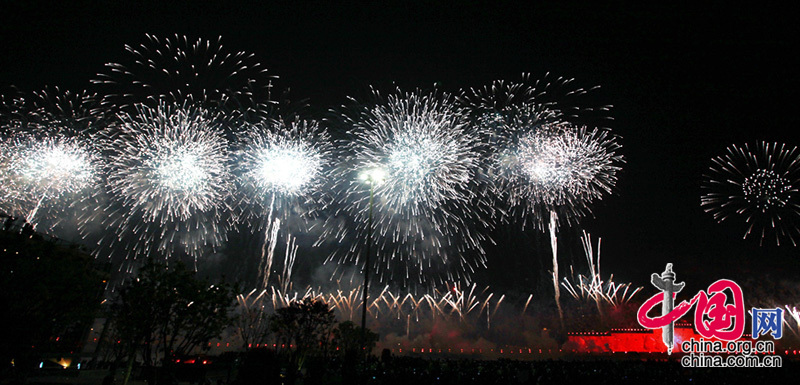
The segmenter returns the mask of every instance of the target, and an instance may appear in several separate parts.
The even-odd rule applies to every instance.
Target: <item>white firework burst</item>
[[[606,129],[592,129],[566,122],[586,120],[599,113],[599,118],[606,120],[610,105],[591,108],[580,107],[565,100],[588,92],[581,88],[571,88],[571,80],[559,78],[552,82],[545,80],[529,84],[527,74],[520,83],[497,81],[486,87],[465,93],[461,100],[470,107],[472,117],[477,124],[487,130],[486,141],[496,149],[491,156],[490,174],[497,178],[497,197],[505,197],[510,215],[504,218],[521,218],[524,228],[530,221],[535,227],[549,232],[553,261],[553,278],[554,296],[563,328],[563,313],[560,303],[557,251],[557,231],[560,224],[572,224],[591,211],[590,203],[610,192],[616,183],[617,174],[624,159],[617,151],[621,148],[617,141],[618,137]]]
[[[240,179],[242,201],[239,206],[243,211],[252,229],[265,231],[258,271],[262,287],[267,287],[272,271],[275,248],[278,243],[279,232],[283,229],[288,240],[292,241],[291,230],[308,231],[306,221],[314,216],[317,211],[325,208],[330,200],[324,185],[333,160],[330,136],[317,122],[303,120],[288,122],[281,120],[250,125],[241,138],[242,144],[238,152],[238,172]],[[283,284],[288,284],[294,254],[287,248],[287,258],[284,262]]]
[[[274,195],[287,198],[298,198],[310,196],[315,192],[320,190],[323,180],[323,171],[331,163],[331,142],[328,134],[314,121],[287,122],[254,124],[247,130],[242,140],[243,144],[239,154],[243,183],[248,189],[248,194],[256,200],[267,201]]]
[[[122,114],[118,125],[109,128],[104,145],[109,157],[107,184],[112,199],[110,207],[102,214],[107,216],[105,222],[116,227],[123,233],[133,233],[135,238],[129,250],[133,255],[161,251],[168,255],[177,250],[182,250],[196,257],[203,245],[218,246],[225,237],[221,214],[229,212],[229,200],[232,189],[232,176],[229,163],[228,146],[215,114],[202,108],[183,105],[168,105],[163,103],[154,108],[138,104],[136,114]]]
[[[59,233],[71,224],[77,208],[87,207],[99,191],[97,187],[100,155],[98,150],[94,148],[91,136],[101,124],[103,117],[91,113],[91,108],[96,105],[97,96],[86,91],[73,92],[56,87],[30,93],[16,92],[0,101],[0,124],[4,135],[0,157],[0,193],[2,200],[0,206],[7,214],[24,218],[43,231]]]
[[[704,192],[701,198],[701,207],[719,222],[738,217],[742,218],[746,226],[743,238],[753,235],[759,238],[760,245],[766,238],[773,238],[778,246],[783,241],[789,241],[792,245],[796,245],[800,230],[797,223],[800,218],[800,204],[797,199],[800,186],[800,152],[797,147],[790,147],[785,144],[760,142],[753,145],[745,144],[744,146],[732,145],[728,147],[725,155],[714,157],[708,172],[704,174],[702,187]]]
[[[342,260],[354,259],[362,251],[360,246],[366,238],[371,187],[374,195],[374,235],[378,257],[372,268],[383,281],[395,280],[406,282],[412,279],[429,283],[469,276],[477,264],[482,263],[484,253],[481,242],[488,240],[481,230],[491,226],[492,206],[486,203],[482,157],[483,146],[480,136],[468,122],[467,117],[450,96],[417,92],[405,93],[398,92],[383,100],[375,93],[379,102],[371,106],[358,106],[344,121],[350,128],[350,139],[342,144],[347,148],[346,160],[340,168],[338,178],[344,187],[338,201],[350,214],[355,223],[339,222],[336,238],[348,236],[356,228],[354,245],[346,255],[337,255]],[[367,172],[370,183],[363,183]]]
[[[617,151],[621,148],[616,139],[607,129],[590,129],[561,122],[542,125],[519,136],[503,151],[499,152],[494,164],[498,174],[502,176],[501,185],[508,194],[512,208],[519,208],[536,213],[540,211],[549,212],[561,209],[569,213],[568,219],[582,216],[589,210],[589,206],[594,200],[612,192],[623,158]],[[545,222],[540,220],[537,224],[543,229]]]
[[[34,224],[38,222],[37,213],[41,216],[42,206],[46,206],[48,211],[53,211],[50,215],[44,214],[45,219],[56,216],[77,199],[77,195],[94,187],[98,180],[99,156],[86,142],[74,137],[61,136],[38,138],[28,135],[21,135],[3,143],[0,158],[2,178],[1,188],[4,210],[10,214],[24,217],[28,222]]]
[[[275,77],[267,75],[267,69],[258,61],[253,53],[242,51],[232,51],[223,46],[221,37],[210,40],[201,38],[191,39],[186,36],[159,37],[147,34],[144,42],[137,45],[125,45],[126,56],[119,62],[105,64],[105,72],[100,72],[92,82],[102,89],[104,96],[102,100],[103,107],[114,111],[133,111],[136,104],[146,104],[154,107],[162,102],[182,104],[189,103],[222,109],[230,113],[224,118],[231,120],[250,115],[258,115],[273,108],[271,97],[272,82]]]

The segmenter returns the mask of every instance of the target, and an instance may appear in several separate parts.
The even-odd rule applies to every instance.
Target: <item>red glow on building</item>
[[[612,329],[607,332],[574,332],[568,334],[567,349],[583,353],[624,353],[628,352],[649,353],[666,353],[666,348],[662,340],[662,329],[624,328],[626,329]],[[675,323],[674,338],[675,347],[673,352],[681,352],[680,344],[693,338],[698,342],[701,338],[707,341],[717,341],[717,338],[706,339],[695,331],[691,323],[682,320]],[[745,334],[742,339],[750,339],[750,334]]]

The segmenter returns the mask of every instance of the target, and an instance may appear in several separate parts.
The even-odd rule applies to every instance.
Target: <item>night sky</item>
[[[253,52],[294,98],[308,98],[313,116],[345,102],[346,96],[366,96],[369,84],[388,91],[394,82],[405,89],[438,85],[445,91],[481,86],[495,79],[518,80],[524,71],[538,78],[548,72],[573,79],[581,87],[602,86],[592,97],[613,106],[611,128],[621,136],[626,163],[615,193],[595,205],[595,217],[584,220],[584,229],[603,238],[602,259],[604,272],[614,272],[616,280],[646,285],[650,273],[663,271],[665,263],[674,261],[679,280],[687,280],[690,293],[720,278],[783,277],[798,280],[800,250],[792,247],[758,246],[757,239],[742,240],[743,225],[718,225],[700,207],[700,182],[712,156],[721,155],[729,144],[753,143],[762,140],[800,144],[798,113],[798,30],[791,11],[762,3],[732,8],[726,1],[711,5],[652,4],[600,5],[596,4],[496,5],[501,2],[434,2],[400,6],[381,1],[369,6],[333,5],[328,2],[266,2],[257,6],[218,1],[151,1],[60,2],[48,6],[31,0],[4,5],[0,19],[0,87],[15,85],[28,92],[50,85],[76,90],[91,86],[88,81],[108,63],[124,57],[123,45],[143,43],[145,32],[163,37],[177,34],[213,39],[220,35],[229,50]],[[478,275],[482,283],[509,289],[542,273],[535,256],[541,254],[546,268],[550,250],[544,234],[505,228],[495,234],[500,246],[489,249],[489,270]],[[577,229],[563,235],[578,250]]]

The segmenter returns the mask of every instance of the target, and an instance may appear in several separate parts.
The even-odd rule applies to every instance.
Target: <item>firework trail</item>
[[[800,338],[800,310],[796,307],[788,305],[785,305],[787,317],[785,317],[783,321],[791,332],[795,335],[796,338]],[[789,318],[793,321],[794,325],[790,325]]]
[[[496,180],[497,196],[504,196],[508,207],[508,218],[520,218],[524,229],[530,222],[535,228],[549,231],[553,262],[553,278],[554,296],[563,327],[563,312],[560,303],[557,250],[557,230],[561,224],[571,225],[590,212],[591,204],[612,191],[624,159],[617,151],[621,148],[617,141],[618,137],[606,129],[596,128],[592,129],[568,122],[585,120],[599,113],[602,117],[611,107],[582,108],[558,102],[559,96],[567,100],[587,93],[585,89],[571,87],[571,81],[560,78],[552,82],[546,80],[530,84],[525,75],[521,83],[497,81],[486,87],[465,92],[461,99],[470,109],[473,120],[480,126],[485,127],[486,141],[496,149],[490,156],[490,175]]]
[[[759,238],[760,246],[766,238],[773,238],[778,246],[786,239],[796,247],[799,230],[797,224],[800,217],[800,204],[796,198],[800,184],[800,152],[797,148],[777,143],[760,142],[753,146],[746,144],[742,146],[732,145],[728,147],[725,155],[712,158],[712,165],[703,178],[701,204],[702,209],[711,214],[718,223],[733,217],[740,217],[747,223],[743,239],[752,234]]]
[[[223,47],[221,36],[215,40],[200,39],[190,40],[187,36],[177,36],[162,38],[147,34],[144,43],[135,46],[125,45],[126,56],[120,63],[106,63],[104,72],[99,73],[93,81],[103,92],[102,106],[115,113],[121,111],[128,112],[133,110],[137,104],[143,103],[155,108],[159,103],[192,104],[200,103],[205,107],[219,108],[229,113],[234,111],[245,115],[231,114],[225,118],[232,120],[242,118],[250,120],[249,116],[256,116],[273,109],[274,104],[271,100],[272,77],[266,74],[267,70],[257,61],[254,54],[242,51],[234,52]]]
[[[259,271],[262,290],[268,286],[279,232],[282,227],[306,232],[306,220],[313,218],[318,211],[326,207],[330,199],[325,188],[325,174],[332,166],[332,143],[328,134],[317,122],[300,120],[286,123],[282,121],[254,124],[244,131],[240,140],[241,146],[237,153],[240,191],[240,208],[244,211],[242,216],[254,229],[263,229],[265,237],[262,249]],[[281,276],[282,286],[286,289],[297,249],[293,237],[288,234],[284,272]]]
[[[329,229],[323,237],[341,242],[349,238],[352,247],[334,252],[328,260],[362,264],[364,242],[368,237],[367,225],[370,207],[374,206],[374,229],[371,236],[377,249],[377,257],[369,268],[383,282],[393,281],[407,283],[414,279],[423,285],[468,277],[477,265],[484,264],[485,254],[481,243],[488,240],[483,231],[490,227],[494,211],[487,199],[482,159],[483,145],[479,135],[450,95],[418,92],[403,93],[399,91],[385,98],[373,91],[376,102],[371,105],[357,105],[343,114],[343,121],[349,128],[349,139],[340,143],[345,150],[335,181],[340,186],[337,204],[341,207],[335,214],[346,213],[349,219],[333,216],[329,222]],[[364,182],[365,176],[371,177],[371,183]]]
[[[592,242],[591,235],[584,231],[581,239],[583,246],[589,269],[589,276],[575,275],[573,266],[570,266],[570,271],[574,278],[572,283],[566,276],[563,279],[562,285],[575,300],[589,300],[594,301],[601,319],[603,318],[602,303],[606,303],[615,308],[630,301],[643,287],[633,288],[631,283],[624,283],[620,284],[613,281],[613,273],[607,280],[603,280],[600,269],[600,253],[601,239],[598,238],[596,247],[593,247]]]
[[[178,251],[184,252],[196,259],[205,246],[215,247],[225,240],[227,225],[221,216],[231,214],[230,197],[233,187],[233,180],[229,165],[228,142],[224,137],[215,113],[201,108],[184,105],[169,105],[163,103],[154,108],[139,104],[136,114],[121,114],[119,124],[109,127],[104,134],[103,147],[108,156],[107,187],[110,198],[108,207],[98,213],[106,227],[117,231],[116,236],[104,238],[103,243],[113,250],[117,247],[124,247],[126,258],[130,261],[138,255],[149,256],[159,252],[169,256]]]
[[[99,151],[92,146],[91,134],[101,123],[103,118],[90,112],[92,106],[96,105],[97,96],[84,92],[75,93],[54,88],[48,88],[28,95],[19,93],[3,100],[0,116],[3,134],[0,158],[0,195],[2,199],[1,209],[10,215],[24,218],[35,227],[42,222],[47,223],[46,229],[52,231],[59,225],[70,219],[79,206],[86,206],[96,196],[100,165]]]

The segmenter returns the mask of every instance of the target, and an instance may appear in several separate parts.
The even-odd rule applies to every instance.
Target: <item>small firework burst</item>
[[[240,180],[244,190],[245,199],[266,211],[275,204],[295,207],[285,214],[304,214],[325,204],[320,198],[323,191],[324,173],[332,164],[332,146],[329,135],[314,121],[281,122],[274,123],[261,123],[250,126],[241,138],[242,145],[238,152]]]
[[[174,103],[199,103],[224,109],[224,111],[258,115],[261,111],[271,108],[270,93],[273,77],[266,75],[267,71],[256,59],[254,54],[242,51],[234,52],[223,47],[221,37],[214,40],[199,39],[191,40],[185,36],[161,38],[148,34],[144,43],[135,46],[125,45],[126,59],[118,63],[107,63],[105,72],[99,73],[93,82],[103,89],[103,106],[114,111],[131,111],[137,103],[143,103],[154,106],[161,102]]]
[[[354,223],[341,222],[335,228],[337,240],[354,235],[352,251],[334,256],[343,261],[353,260],[362,253],[361,246],[366,238],[370,201],[374,204],[374,240],[377,246],[378,259],[372,267],[382,281],[406,282],[416,278],[420,283],[469,275],[476,263],[466,256],[471,252],[476,252],[479,264],[483,259],[482,241],[488,240],[479,229],[492,226],[487,220],[494,212],[484,194],[486,190],[481,184],[484,180],[480,135],[469,125],[462,109],[455,104],[451,95],[398,92],[383,100],[376,92],[377,104],[370,106],[360,106],[344,116],[351,139],[342,143],[347,152],[337,178],[344,187],[338,201],[350,215]],[[371,190],[375,200],[370,200]]]
[[[541,125],[511,140],[510,145],[498,153],[494,163],[502,190],[507,192],[511,209],[527,211],[537,219],[537,227],[544,228],[549,219],[539,214],[552,212],[567,213],[558,217],[568,221],[582,216],[589,211],[592,202],[611,192],[624,157],[616,152],[621,148],[616,137],[606,130],[577,127],[564,122]]]
[[[159,251],[168,255],[178,249],[196,257],[203,245],[217,246],[224,238],[224,225],[220,223],[222,212],[228,213],[232,186],[232,175],[229,169],[228,145],[214,113],[201,108],[182,105],[162,104],[154,108],[143,105],[137,106],[137,114],[121,114],[119,124],[107,129],[103,145],[109,157],[107,182],[110,198],[109,207],[102,211],[104,223],[122,233],[132,233],[136,240],[131,242],[129,251],[133,256]]]
[[[490,130],[489,135],[510,119],[526,118],[531,123],[544,123],[562,121],[577,122],[590,125],[601,125],[594,122],[605,122],[611,119],[608,114],[612,106],[608,105],[587,106],[586,95],[600,87],[596,86],[588,89],[576,86],[573,78],[555,77],[548,73],[541,78],[533,80],[529,73],[523,73],[520,80],[516,81],[497,80],[483,87],[464,90],[457,99],[465,106],[474,120],[479,124],[495,130]]]
[[[57,225],[71,221],[76,205],[85,205],[95,195],[99,178],[100,158],[99,151],[93,147],[91,136],[101,125],[103,118],[91,112],[92,106],[96,105],[97,96],[86,92],[72,92],[57,88],[45,88],[31,94],[18,92],[3,98],[0,110],[0,122],[4,136],[0,157],[2,185],[0,189],[3,198],[2,209],[11,215],[24,218],[35,225],[45,223],[38,229],[52,231]]]
[[[3,208],[8,214],[23,217],[30,223],[35,224],[44,219],[56,219],[63,210],[70,206],[79,194],[93,188],[97,182],[99,163],[99,155],[85,142],[77,138],[60,136],[39,138],[23,135],[2,144],[2,154],[0,158],[2,181],[1,185]]]
[[[722,222],[734,217],[742,217],[746,225],[744,239],[753,233],[758,238],[761,245],[766,238],[773,238],[778,246],[786,239],[796,246],[796,239],[800,233],[797,224],[800,217],[800,205],[797,201],[798,187],[800,187],[800,152],[797,148],[777,143],[760,142],[753,146],[746,144],[742,146],[732,145],[728,147],[725,155],[712,158],[712,165],[703,178],[701,206],[705,211],[712,214],[715,220]]]

